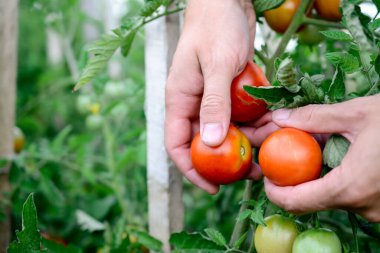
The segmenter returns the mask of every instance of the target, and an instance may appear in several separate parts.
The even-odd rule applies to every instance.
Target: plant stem
[[[264,65],[267,65],[268,63],[268,57],[266,57],[262,51],[255,49],[255,55],[262,61]]]
[[[309,24],[319,26],[335,28],[343,28],[343,27],[340,23],[336,22],[333,22],[319,19],[311,18],[304,16],[303,21],[304,24]]]
[[[274,76],[274,63],[277,58],[284,52],[290,40],[302,24],[304,20],[305,13],[308,8],[312,2],[314,0],[306,0],[301,2],[295,14],[292,21],[283,36],[276,50],[270,59],[269,59],[266,70],[266,75],[270,82],[273,82]]]
[[[238,240],[247,228],[249,224],[249,219],[245,219],[242,221],[237,221],[235,224],[232,235],[231,236],[229,245],[230,243],[231,247],[234,243],[234,242]],[[248,206],[245,202],[251,199],[252,195],[252,180],[247,180],[246,183],[245,190],[243,196],[243,203],[240,208],[239,213],[240,214],[246,210]]]

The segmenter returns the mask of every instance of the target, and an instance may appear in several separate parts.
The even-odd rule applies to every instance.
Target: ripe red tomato
[[[314,6],[318,14],[321,18],[333,21],[340,21],[342,17],[341,12],[340,14],[339,8],[340,0],[316,0],[314,4]]]
[[[13,136],[14,140],[13,143],[14,147],[13,148],[15,153],[20,153],[24,147],[25,143],[25,137],[21,129],[17,127],[14,127],[13,132]]]
[[[301,2],[301,0],[285,0],[285,2],[277,8],[264,12],[264,16],[269,26],[275,31],[281,34],[282,34],[286,31],[292,20]]]
[[[342,253],[342,248],[341,243],[337,235],[333,231],[326,229],[311,229],[302,233],[298,236],[294,242],[293,246],[292,253],[318,253],[322,252],[329,253]]]
[[[210,182],[218,185],[221,184],[229,184],[244,178],[250,168],[252,161],[252,152],[250,143],[246,136],[242,132],[232,125],[230,125],[226,138],[222,144],[216,147],[210,147],[203,143],[199,133],[194,138],[191,145],[191,159],[194,167],[198,173]]]
[[[247,122],[255,120],[259,118],[264,115],[267,111],[266,107],[266,103],[262,100],[256,99],[247,94],[248,93],[244,90],[244,86],[269,86],[269,82],[266,78],[260,67],[256,65],[253,61],[249,61],[246,66],[244,70],[232,81],[231,90],[231,120],[234,122]]]
[[[292,186],[316,179],[320,176],[322,165],[322,153],[319,145],[315,139],[309,134],[300,130],[292,128],[283,128],[271,134],[263,143],[259,152],[259,163],[263,173],[270,181],[279,186]]]
[[[292,246],[294,241],[299,233],[296,224],[292,219],[284,217],[280,215],[273,215],[265,218],[266,226],[260,225],[256,229],[254,237],[254,242],[257,253],[292,253]]]

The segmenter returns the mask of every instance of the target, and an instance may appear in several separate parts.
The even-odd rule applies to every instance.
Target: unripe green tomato
[[[292,253],[342,253],[342,248],[341,243],[337,235],[333,231],[326,229],[320,228],[322,229],[311,229],[304,232],[299,235],[294,242],[293,249]]]
[[[104,92],[104,93],[107,98],[114,99],[122,97],[125,92],[124,88],[122,84],[123,83],[110,81],[105,85]]]
[[[313,46],[311,45],[316,45],[320,43],[324,40],[324,36],[320,33],[320,29],[316,26],[312,25],[308,25],[298,33],[298,39],[301,44],[308,45]]]
[[[88,113],[90,109],[92,102],[91,103],[91,98],[87,95],[79,95],[76,102],[76,107],[79,113],[84,114]]]
[[[299,233],[296,224],[292,219],[284,217],[280,215],[273,215],[265,218],[266,226],[260,225],[256,229],[254,237],[254,242],[257,253],[292,253],[292,246],[294,241]]]
[[[92,115],[88,115],[86,119],[86,127],[91,130],[95,130],[99,129],[102,125],[103,121],[103,117],[101,115],[97,114],[90,114]]]
[[[20,153],[24,147],[25,143],[25,137],[23,133],[20,128],[19,128],[15,126],[13,130],[13,136],[14,152],[16,153]]]

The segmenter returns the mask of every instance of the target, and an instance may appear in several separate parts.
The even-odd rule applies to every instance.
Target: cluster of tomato
[[[319,178],[322,166],[322,153],[319,144],[309,133],[293,128],[284,128],[270,134],[260,147],[258,159],[263,174],[276,185],[283,186],[292,186]],[[216,147],[209,147],[203,143],[199,133],[194,138],[191,145],[191,157],[193,165],[197,172],[209,181],[217,185],[233,183],[246,177],[251,167],[252,159],[251,145],[248,139],[238,128],[231,124],[228,131],[227,136],[222,144]],[[341,245],[339,239],[334,232],[324,229],[310,229],[300,234],[294,220],[278,215],[266,217],[266,226],[259,225],[255,233],[255,245],[258,253],[285,252],[315,252],[306,250],[313,245],[318,249],[325,249],[317,252],[341,252]],[[259,86],[266,86],[270,84],[261,70],[254,62],[248,62],[242,73],[233,80],[231,87],[231,121],[238,123],[250,122],[258,119],[267,112],[265,101],[255,99],[248,95],[244,89],[244,85]]]
[[[276,253],[283,252],[296,253],[317,252],[340,253],[342,252],[341,243],[336,233],[328,229],[322,228],[318,228],[310,229],[300,233],[297,224],[293,219],[278,215],[273,215],[265,218],[266,226],[260,225],[257,227],[254,238],[254,242],[257,253]]]
[[[267,11],[264,14],[265,19],[269,26],[275,31],[282,34],[286,31],[292,20],[300,4],[301,0],[287,0],[277,8]],[[314,8],[319,18],[330,21],[340,21],[342,17],[341,13],[339,12],[339,8],[340,0],[315,0],[314,4]],[[299,30],[298,37],[299,41],[303,44],[312,45],[320,43],[323,39],[323,36],[319,32],[318,26],[310,25],[300,27],[302,28]],[[308,15],[311,16],[312,14],[311,10]]]
[[[283,128],[271,134],[263,143],[260,149],[259,156],[259,164],[264,175],[275,184],[281,186],[286,186],[295,185],[312,180],[317,179],[320,175],[322,164],[322,153],[319,145],[311,135],[301,130],[290,128]],[[228,184],[243,179],[249,171],[252,161],[252,156],[251,145],[247,137],[237,128],[231,124],[228,131],[227,136],[222,144],[216,147],[209,147],[203,143],[199,133],[194,138],[191,145],[191,157],[194,168],[206,179],[215,184]],[[242,86],[248,85],[255,86],[268,86],[269,83],[261,69],[254,62],[249,61],[242,73],[233,80],[231,87],[231,121],[239,123],[244,122],[251,122],[263,116],[267,111],[265,102],[254,98],[248,95]],[[283,151],[287,150],[286,155]]]

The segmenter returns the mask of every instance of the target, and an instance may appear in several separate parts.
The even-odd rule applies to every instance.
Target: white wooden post
[[[13,130],[15,119],[16,82],[17,68],[17,49],[18,27],[18,0],[0,0],[0,85],[0,159],[11,159],[13,155]],[[5,253],[9,243],[11,234],[10,229],[10,209],[8,206],[5,211],[5,219],[0,222],[0,253]],[[9,199],[5,196],[9,196],[10,186],[8,178],[8,174],[9,166],[1,167],[0,165],[0,201],[3,203],[9,203]]]
[[[165,150],[164,141],[165,90],[165,85],[172,57],[175,50],[179,35],[180,28],[179,23],[179,14],[174,14],[159,19],[146,26],[145,31],[146,40],[145,51],[146,89],[146,102],[148,153],[148,188],[149,210],[149,230],[152,235],[164,242],[164,252],[170,252],[170,247],[168,242],[171,232],[180,231],[183,227],[183,220],[184,214],[182,198],[182,176],[171,162]]]

